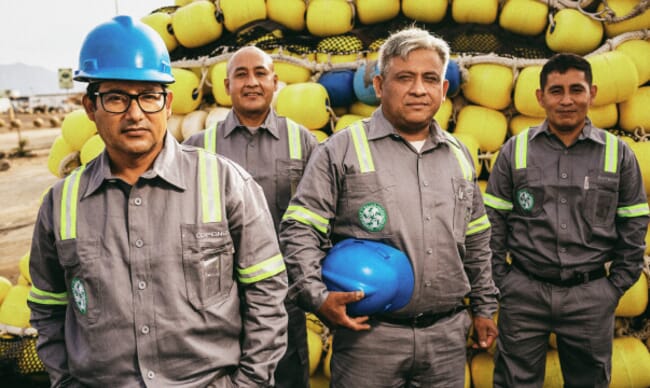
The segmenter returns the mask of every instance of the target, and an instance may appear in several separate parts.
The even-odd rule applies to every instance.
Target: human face
[[[89,118],[95,122],[98,132],[105,144],[107,151],[113,162],[126,162],[139,159],[144,156],[156,156],[162,148],[163,141],[167,126],[167,119],[171,114],[171,103],[174,95],[168,89],[165,106],[161,111],[154,113],[144,113],[135,101],[131,99],[129,108],[124,113],[112,113],[105,111],[98,97],[94,104],[88,97],[84,96],[83,103]],[[100,84],[98,93],[115,92],[120,92],[132,94],[137,94],[147,92],[162,92],[163,88],[159,83],[124,81],[105,81]]]
[[[540,105],[545,111],[550,129],[561,134],[570,134],[580,132],[584,126],[588,111],[596,95],[596,86],[592,85],[590,86],[586,80],[584,72],[574,69],[570,69],[564,73],[556,72],[552,72],[548,74],[547,82],[544,90],[538,89],[536,92],[537,99]]]
[[[227,93],[231,96],[233,110],[238,114],[240,120],[250,118],[257,119],[261,117],[265,117],[269,110],[277,84],[277,76],[274,72],[271,58],[259,50],[253,47],[248,47],[237,52],[229,64],[228,77],[224,80]]]
[[[385,75],[377,75],[372,81],[376,92],[381,101],[382,111],[389,122],[404,136],[415,136],[422,139],[428,134],[430,122],[442,103],[448,87],[448,81],[443,77],[444,71],[443,62],[437,52],[427,49],[417,49],[410,52],[405,60],[398,56],[390,58]]]

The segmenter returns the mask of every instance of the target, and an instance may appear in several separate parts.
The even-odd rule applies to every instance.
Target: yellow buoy
[[[318,142],[318,143],[322,143],[326,141],[329,137],[329,136],[325,131],[319,130],[310,130],[310,131],[316,138]]]
[[[329,98],[325,87],[318,83],[314,82],[308,82],[304,83],[297,83],[285,86],[278,94],[277,103],[277,109],[278,114],[288,117],[312,130],[319,129],[326,125],[329,121],[330,117],[329,106]]]
[[[545,31],[548,19],[548,5],[535,0],[508,0],[504,5],[499,16],[499,25],[504,29],[521,35],[532,36],[536,36]]]
[[[643,271],[639,278],[632,287],[627,290],[620,299],[615,312],[615,316],[622,317],[635,317],[640,315],[645,311],[648,304],[648,279],[645,273]]]
[[[618,112],[617,105],[613,103],[601,106],[592,106],[589,108],[588,115],[592,122],[592,124],[600,128],[614,128],[618,121]]]
[[[315,372],[319,365],[322,355],[323,350],[323,346],[322,341],[320,335],[311,330],[307,329],[307,334],[309,357],[309,373],[311,376]]]
[[[203,93],[200,84],[200,79],[193,71],[180,68],[172,68],[172,75],[174,76],[175,82],[169,85],[169,89],[173,91],[174,95],[172,103],[172,112],[179,114],[186,114],[197,109],[201,102],[203,97]]]
[[[357,115],[364,117],[370,117],[377,108],[377,106],[366,104],[360,101],[355,101],[350,105],[349,109],[349,113]]]
[[[569,8],[559,10],[553,17],[553,20],[546,30],[545,39],[548,47],[555,52],[569,52],[584,55],[596,49],[602,40],[604,32],[602,24],[588,16],[575,9]]]
[[[11,281],[7,278],[3,276],[0,275],[0,305],[1,305],[9,291],[12,287],[13,285]]]
[[[509,130],[511,135],[515,136],[527,128],[540,125],[543,122],[544,118],[525,116],[527,115],[515,115],[510,119],[509,124]]]
[[[476,354],[472,357],[470,366],[471,378],[474,388],[492,388],[493,386],[494,364],[493,355],[487,352],[481,352]]]
[[[483,179],[477,181],[479,188],[482,194],[485,194],[488,182],[487,180]]]
[[[378,23],[390,20],[396,17],[400,11],[400,0],[355,0],[357,15],[361,23],[366,25]]]
[[[48,156],[47,166],[49,171],[54,175],[60,178],[64,177],[62,176],[60,167],[63,160],[69,160],[70,158],[78,153],[78,151],[75,151],[65,140],[62,135],[58,135],[54,140],[50,149]]]
[[[187,139],[194,134],[199,132],[205,128],[205,124],[208,112],[202,110],[198,110],[186,114],[181,123],[181,134],[183,139]]]
[[[162,38],[168,51],[170,52],[177,48],[179,43],[173,33],[172,26],[172,15],[169,13],[160,11],[152,13],[141,18],[141,21],[154,29]]]
[[[312,74],[309,63],[315,61],[316,53],[306,54],[293,53],[290,48],[275,48],[271,53],[274,61],[274,68],[279,80],[288,84],[306,82],[311,78]]]
[[[346,114],[344,115],[343,115],[337,119],[336,124],[333,131],[335,133],[345,128],[351,124],[357,121],[364,119],[364,117],[359,115],[353,114]]]
[[[216,11],[216,7],[212,1],[202,0],[192,2],[177,9],[172,15],[172,27],[177,40],[183,46],[189,48],[194,48],[203,46],[216,40],[222,35],[223,27],[221,23],[217,20]]]
[[[79,151],[85,142],[92,136],[97,133],[97,129],[95,123],[89,119],[84,109],[76,109],[67,114],[66,115],[61,125],[61,133],[67,144],[75,151]]]
[[[646,248],[645,251],[645,255],[650,255],[650,230],[649,228],[646,234],[645,241]],[[648,200],[648,201],[650,205],[650,197]]]
[[[646,7],[645,11],[637,16],[614,23],[605,23],[604,25],[606,36],[611,38],[626,32],[650,29],[650,8]],[[608,0],[606,4],[615,15],[619,18],[623,18],[629,15],[635,8],[640,6],[641,2],[638,0]],[[604,10],[604,4],[600,4],[598,8],[599,12]]]
[[[184,140],[182,136],[181,128],[181,124],[184,117],[183,115],[172,114],[167,121],[167,130],[177,141],[181,142]]]
[[[316,61],[319,63],[328,63],[332,64],[343,63],[349,63],[354,62],[362,57],[362,52],[363,45],[360,39],[352,35],[339,35],[341,36],[328,37],[321,40],[317,46]]]
[[[466,23],[489,24],[495,23],[498,9],[499,1],[497,0],[454,0],[452,3],[452,18],[457,23]]]
[[[633,133],[638,128],[645,128],[646,133],[650,133],[650,115],[648,110],[650,106],[650,86],[645,86],[637,89],[635,93],[628,99],[618,104],[620,115],[619,125],[621,129]]]
[[[219,4],[223,13],[224,25],[227,30],[233,32],[237,30],[241,27],[255,20],[263,20],[267,18],[266,4],[264,0],[220,0]]]
[[[354,25],[354,21],[353,4],[349,3],[345,0],[313,0],[308,3],[306,14],[306,22],[307,28],[310,34],[321,37],[340,35],[351,31]]]
[[[600,106],[624,101],[631,97],[636,91],[638,87],[638,74],[636,68],[632,59],[623,52],[615,50],[594,55],[587,58],[592,67],[593,79],[593,84],[597,85],[598,91],[592,105]]]
[[[549,346],[553,349],[557,349],[557,336],[555,332],[551,332],[549,336]]]
[[[426,23],[438,23],[445,17],[449,3],[448,0],[402,0],[402,12],[407,18]]]
[[[331,379],[331,362],[333,351],[333,337],[331,334],[328,338],[327,343],[327,352],[323,361],[323,372],[325,376],[329,379]]]
[[[539,104],[536,97],[536,90],[540,88],[539,79],[542,68],[540,65],[533,65],[522,68],[517,78],[514,89],[514,105],[516,109],[520,114],[532,117],[544,118],[546,114],[544,110]]]
[[[305,27],[305,22],[306,4],[305,0],[266,0],[267,14],[269,19],[279,23],[288,28],[295,31],[302,31]]]
[[[211,128],[215,126],[219,121],[224,121],[227,115],[230,111],[230,109],[216,106],[208,111],[208,115],[205,119],[205,128]]]
[[[440,107],[434,116],[434,118],[443,130],[448,130],[449,126],[449,122],[453,113],[453,104],[450,98],[446,98],[442,103]]]
[[[14,285],[8,291],[0,308],[0,323],[20,328],[26,328],[30,327],[29,318],[30,320],[30,310],[27,304],[27,297],[31,288],[25,285]]]
[[[94,135],[85,143],[81,150],[79,155],[81,164],[85,165],[92,160],[102,153],[105,148],[105,143],[99,135]]]
[[[646,193],[650,193],[650,141],[645,141],[643,142],[635,142],[630,144],[630,147],[634,153],[637,159],[638,163],[640,167]]]
[[[622,43],[616,47],[616,51],[622,51],[632,59],[637,69],[638,76],[638,85],[642,85],[650,80],[650,41],[646,40],[637,39],[635,40],[629,40]]]
[[[613,341],[612,367],[610,388],[646,387],[650,387],[650,353],[641,340],[633,337],[616,337]]]
[[[502,112],[481,106],[469,105],[463,108],[459,111],[454,134],[459,134],[464,133],[471,134],[478,140],[481,152],[492,152],[498,150],[505,140],[508,125],[506,117]]]
[[[210,75],[211,82],[212,86],[212,93],[215,100],[218,105],[222,106],[231,107],[232,105],[232,101],[230,95],[226,91],[224,81],[227,77],[227,62],[223,61],[215,64],[212,68]]]
[[[509,67],[496,64],[482,63],[470,66],[468,70],[469,78],[468,82],[463,82],[461,86],[464,96],[470,101],[482,106],[498,110],[505,109],[511,102],[511,97],[514,77],[513,70]]]
[[[559,354],[557,350],[552,349],[547,352],[546,359],[546,365],[545,370],[544,383],[543,387],[549,388],[562,387],[564,386],[564,382],[560,364]]]

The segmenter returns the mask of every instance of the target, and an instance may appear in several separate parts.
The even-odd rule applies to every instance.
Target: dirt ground
[[[8,169],[0,168],[0,275],[7,277],[15,284],[19,275],[18,263],[20,258],[28,252],[30,248],[33,229],[37,214],[41,195],[58,179],[47,169],[47,160],[49,149],[54,138],[60,131],[60,127],[51,127],[48,116],[42,115],[18,115],[15,117],[21,120],[21,138],[26,141],[25,148],[31,156],[20,157],[12,156],[18,145],[18,134],[16,129],[11,129],[6,125],[0,127],[0,153],[4,153],[5,157],[0,159],[0,163],[8,162]],[[35,126],[33,120],[42,119],[45,125]],[[9,122],[6,115],[0,115],[0,119]]]

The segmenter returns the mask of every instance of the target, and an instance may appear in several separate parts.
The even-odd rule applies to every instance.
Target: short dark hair
[[[591,87],[592,83],[592,71],[590,63],[581,56],[571,53],[558,53],[551,56],[542,68],[540,75],[540,87],[543,91],[548,79],[548,75],[553,72],[558,72],[562,75],[571,69],[575,69],[584,73],[587,82]]]

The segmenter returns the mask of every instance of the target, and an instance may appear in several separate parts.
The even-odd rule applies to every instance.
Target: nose
[[[140,107],[138,103],[136,98],[131,97],[127,111],[125,112],[127,116],[137,121],[140,118],[144,116],[144,113]]]
[[[424,82],[422,76],[415,76],[413,82],[411,86],[411,93],[415,94],[416,95],[421,95],[426,94],[426,90]]]

